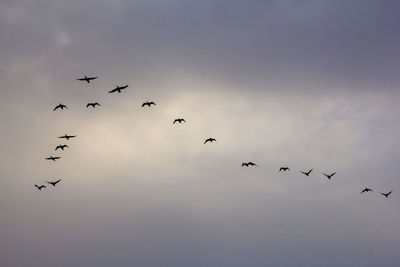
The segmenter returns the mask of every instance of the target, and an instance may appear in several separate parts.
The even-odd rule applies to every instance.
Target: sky
[[[0,266],[299,266],[398,266],[400,243],[400,183],[398,179],[400,154],[400,90],[400,22],[398,1],[366,1],[288,0],[264,1],[208,0],[56,1],[0,0],[0,123]],[[62,178],[58,185],[38,191],[33,185]],[[89,84],[75,80],[85,75],[100,77]],[[128,84],[128,88],[120,94],[108,94],[110,89]],[[76,134],[77,138],[66,141],[56,138],[65,134]],[[71,147],[63,151],[53,151],[56,146],[65,143]],[[51,155],[63,157],[55,163],[43,159]],[[241,167],[242,162],[254,161],[259,167]],[[99,102],[101,107],[86,109],[87,102]],[[52,111],[60,103],[67,105],[69,110]],[[144,101],[154,101],[156,106],[141,108]],[[184,118],[188,123],[172,124],[175,118]],[[279,173],[280,166],[290,166],[290,172]],[[202,144],[209,137],[215,137],[218,142]],[[365,187],[373,188],[374,192],[359,194]],[[321,174],[336,172],[330,181]],[[299,172],[314,169],[309,178]],[[388,199],[378,193],[393,191]]]

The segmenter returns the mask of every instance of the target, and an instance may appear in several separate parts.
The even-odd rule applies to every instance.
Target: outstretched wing
[[[59,182],[63,179],[60,179],[56,181],[55,180],[54,184],[60,183]]]

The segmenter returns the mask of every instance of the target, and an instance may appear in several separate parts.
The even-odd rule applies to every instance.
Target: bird
[[[314,170],[312,169],[311,169],[307,172],[305,172],[301,171],[301,173],[305,174],[307,176],[311,175],[309,174]]]
[[[49,181],[51,182],[47,181],[45,182],[52,185],[55,187],[57,183],[58,183],[63,179],[60,179],[56,181]]]
[[[90,83],[91,80],[94,80],[98,78],[97,76],[93,77],[87,77],[85,74],[84,78],[80,78],[76,80],[83,81],[87,81],[85,82]]]
[[[97,102],[93,103],[88,103],[86,106],[87,109],[90,105],[91,106],[94,108],[97,106],[102,106]]]
[[[216,139],[214,138],[209,138],[205,140],[204,144],[208,143],[206,142],[211,142],[211,144],[214,140],[216,143]]]
[[[46,186],[45,185],[41,185],[39,186],[35,184],[35,186],[40,192],[42,188],[46,188]]]
[[[58,109],[59,109],[63,110],[64,108],[68,109],[67,106],[64,105],[60,103],[52,110],[55,111]]]
[[[393,192],[391,191],[387,193],[379,193],[382,195],[386,197],[386,198],[390,197],[388,196]]]
[[[118,86],[114,89],[108,92],[108,93],[112,93],[116,92],[121,93],[121,90],[125,89],[129,86],[127,85],[120,87],[117,85]]]
[[[74,138],[78,135],[69,135],[65,134],[64,136],[57,137],[60,138],[64,138],[68,140],[72,138]]]
[[[258,167],[258,165],[252,162],[247,162],[249,163],[242,163],[241,167],[242,166],[243,167],[244,166],[249,167],[250,166],[254,166]]]
[[[143,107],[147,105],[149,107],[151,107],[151,105],[157,105],[153,102],[147,102],[149,101],[145,102],[142,104],[142,108]]]
[[[181,118],[177,118],[179,119],[175,119],[173,123],[174,124],[177,122],[181,123],[184,122],[186,123],[185,119]]]
[[[325,176],[330,180],[332,176],[333,176],[337,173],[335,172],[329,175],[324,173],[322,174]]]
[[[44,159],[49,160],[51,160],[56,161],[56,160],[61,158],[62,157],[57,157],[51,156],[47,158]]]
[[[65,147],[69,148],[69,146],[67,145],[59,145],[54,149],[56,150],[60,149],[64,151],[64,148],[67,148]]]
[[[368,191],[373,192],[373,190],[371,189],[366,187],[366,188],[362,190],[360,194],[361,194],[365,192],[370,192]]]
[[[280,167],[279,172],[283,171],[287,172],[285,171],[290,171],[289,167]]]

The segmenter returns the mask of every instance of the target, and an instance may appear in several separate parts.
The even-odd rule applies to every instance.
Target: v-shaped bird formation
[[[110,93],[122,93],[122,91],[127,89],[129,85],[128,84],[123,86],[117,86],[113,89],[107,92]],[[88,82],[86,83],[89,84],[98,78],[98,76],[89,77],[85,75],[83,78],[79,78],[76,80]],[[64,104],[60,103],[54,107],[52,111],[62,111],[69,108]],[[259,167],[256,163],[251,161],[247,162],[244,162],[240,165],[243,167]],[[101,106],[99,102],[89,102],[86,106],[87,110],[90,106],[93,110],[94,109]],[[147,101],[142,103],[141,108],[146,106],[149,108],[157,104],[153,101]],[[68,140],[78,137],[76,135],[71,135],[65,134],[57,138]],[[321,174],[331,181],[332,177],[336,175],[336,172],[328,173],[321,172],[323,173]],[[45,158],[46,160],[55,162],[61,158],[61,156],[50,156]],[[63,151],[67,148],[71,148],[66,144],[56,146],[55,151],[59,150]],[[58,183],[60,183],[62,179],[59,179],[55,181],[45,181],[46,183],[51,185],[55,188]],[[300,173],[308,177],[309,177],[314,170],[313,168],[306,171],[300,171]],[[183,118],[177,118],[173,120],[173,124],[177,123],[182,124],[182,122],[186,123],[186,120]],[[203,144],[217,142],[216,138],[210,137],[205,140]],[[279,172],[290,172],[290,168],[287,166],[282,166],[279,168]],[[372,192],[374,191],[370,188],[366,187],[359,193],[362,194]],[[387,199],[392,194],[393,190],[389,191],[391,192],[385,193],[381,192],[379,193]],[[44,185],[39,185],[35,184],[35,187],[40,191],[47,187]]]

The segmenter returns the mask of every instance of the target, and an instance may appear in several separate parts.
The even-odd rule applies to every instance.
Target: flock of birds
[[[120,93],[128,87],[128,85],[123,86],[117,86],[113,89],[107,92],[109,93],[113,93],[117,92]],[[88,83],[98,78],[97,76],[93,77],[89,77],[85,76],[76,80],[82,81],[86,81]],[[59,110],[69,109],[66,105],[60,103],[54,107],[53,111]],[[249,162],[243,162],[241,166],[244,167],[258,167],[258,165],[251,161]],[[57,138],[68,140],[77,137],[77,135],[68,135],[66,134]],[[96,106],[102,106],[97,102],[92,103],[87,103],[86,108],[93,107],[91,108],[96,108]],[[59,149],[63,151],[67,148],[69,148],[69,146],[65,144],[56,146],[55,151]],[[54,187],[63,179],[60,179],[56,181],[45,181],[46,183],[51,185]],[[153,101],[147,101],[142,104],[142,107],[156,105]],[[217,142],[216,138],[210,138],[205,139],[204,144],[209,143]],[[326,178],[330,180],[337,173],[335,172],[330,174],[322,173]],[[44,159],[48,160],[55,161],[61,158],[60,156],[51,156]],[[173,121],[173,124],[178,123],[187,122],[182,118],[178,118]],[[286,166],[279,167],[279,172],[285,171],[290,171],[290,168]],[[314,169],[311,169],[307,171],[300,171],[303,175],[309,176]],[[360,194],[371,192],[373,192],[373,190],[367,187],[365,187]],[[39,185],[35,184],[35,187],[40,191],[44,188],[46,188],[46,185]],[[387,198],[390,196],[393,191],[389,191],[391,192],[385,193],[380,192],[380,194]]]

